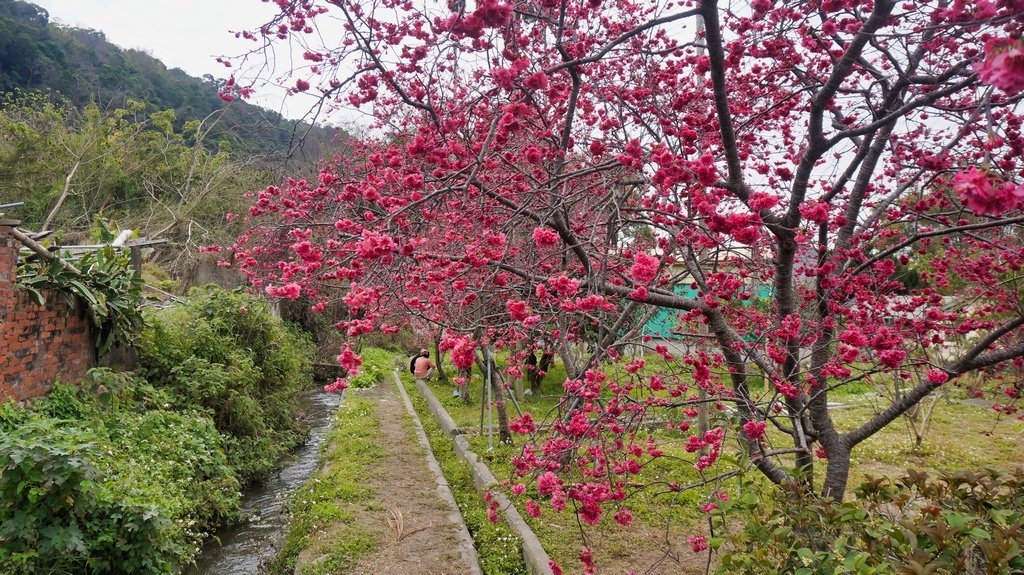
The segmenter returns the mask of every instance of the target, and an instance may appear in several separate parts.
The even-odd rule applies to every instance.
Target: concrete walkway
[[[358,395],[377,400],[376,415],[380,426],[379,445],[385,454],[378,464],[382,474],[372,480],[375,494],[372,508],[381,509],[379,520],[388,526],[386,537],[377,551],[361,559],[354,573],[384,575],[481,575],[478,558],[471,538],[448,486],[432,453],[424,433],[403,390],[399,390],[390,377],[385,377],[373,388]]]

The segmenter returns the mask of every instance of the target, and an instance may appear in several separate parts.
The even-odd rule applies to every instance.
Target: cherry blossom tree
[[[696,419],[701,403],[718,407],[725,424],[701,431],[679,423],[696,468],[710,472],[730,441],[772,482],[803,482],[838,500],[845,496],[853,449],[939,389],[982,369],[992,375],[970,384],[973,394],[994,393],[1001,411],[1014,414],[1022,386],[999,376],[1024,356],[1021,290],[1024,154],[1019,108],[1024,82],[1021,0],[752,0],[748,2],[600,0],[451,0],[447,6],[401,0],[277,0],[279,16],[260,29],[241,33],[258,46],[238,63],[241,70],[269,49],[289,49],[298,61],[281,81],[320,96],[322,107],[358,109],[372,119],[367,136],[351,144],[312,181],[293,181],[258,192],[249,218],[253,229],[236,244],[235,259],[271,296],[317,295],[327,286],[343,290],[351,315],[337,324],[351,335],[397,329],[411,318],[445,327],[454,362],[469,365],[476,345],[514,348],[543,332],[567,364],[564,408],[547,435],[515,461],[556,509],[572,501],[587,522],[626,497],[632,477],[663,452],[636,433],[638,423],[665,411]],[[857,381],[901,385],[888,406],[850,430],[837,429],[829,409],[829,391]],[[678,350],[640,336],[643,322],[667,308],[687,344]],[[648,345],[664,362],[625,357],[628,345]],[[512,425],[528,435],[536,429],[528,414]],[[227,85],[244,97],[249,87],[241,75]],[[323,43],[340,29],[338,44]],[[921,281],[904,281],[911,268]]]

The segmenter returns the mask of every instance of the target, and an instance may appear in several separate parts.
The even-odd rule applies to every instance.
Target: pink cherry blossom
[[[538,227],[533,230],[532,235],[534,243],[539,247],[549,247],[557,245],[560,240],[558,233],[551,229]]]
[[[766,421],[749,421],[743,425],[743,430],[748,439],[755,441],[762,439],[765,435],[766,425]]]
[[[954,176],[952,183],[953,190],[957,193],[969,209],[979,215],[999,216],[1017,207],[1024,198],[1024,188],[1009,182],[999,182],[986,173],[973,167]]]
[[[265,290],[267,294],[273,297],[278,297],[286,299],[297,299],[301,293],[302,287],[297,283],[289,283],[282,286],[276,286],[268,285]]]
[[[630,269],[630,274],[637,282],[648,283],[655,279],[657,275],[659,262],[658,258],[641,252],[634,254],[633,263]]]
[[[993,38],[986,42],[984,50],[984,59],[979,63],[975,65],[975,70],[982,81],[997,87],[1010,95],[1015,95],[1024,90],[1024,48],[1019,40],[1007,38]]]
[[[349,387],[348,383],[345,379],[339,378],[333,382],[323,387],[324,391],[331,393],[338,391],[343,391]]]
[[[623,524],[625,502],[645,489],[685,490],[695,468],[714,476],[729,462],[751,463],[778,482],[791,450],[812,453],[806,475],[840,501],[858,462],[856,441],[898,423],[907,406],[894,401],[853,418],[835,441],[798,433],[800,418],[830,419],[830,393],[863,379],[919,396],[979,368],[992,374],[968,393],[993,397],[1002,414],[1016,408],[1010,369],[1024,369],[1018,286],[1010,280],[1024,268],[1024,245],[1018,233],[1024,174],[1024,115],[1015,97],[1024,92],[1022,0],[907,2],[745,0],[719,8],[700,39],[687,35],[710,2],[667,3],[622,0],[443,3],[427,11],[411,3],[352,0],[276,1],[276,24],[251,31],[249,39],[300,47],[292,81],[302,75],[325,108],[359,106],[368,129],[345,140],[310,179],[293,176],[254,192],[242,235],[228,252],[258,290],[346,305],[323,307],[342,335],[413,333],[425,342],[439,337],[464,385],[483,348],[509,357],[501,372],[510,379],[538,374],[541,354],[566,360],[561,405],[544,420],[506,413],[504,431],[526,433],[512,461],[514,480],[537,490],[528,512],[575,510],[583,526],[610,514]],[[700,395],[725,427],[697,433]],[[672,424],[650,444],[633,431],[651,419]],[[324,46],[318,31],[344,22],[342,42]],[[655,487],[638,476],[654,459],[665,479]],[[680,352],[672,353],[652,336],[682,337]],[[768,429],[783,458],[764,457]],[[992,337],[982,350],[965,344]],[[694,539],[695,550],[706,551],[707,539]],[[647,350],[642,366],[632,351]]]
[[[690,537],[689,541],[691,549],[694,553],[699,553],[704,551],[708,549],[707,540],[704,535],[695,535]]]

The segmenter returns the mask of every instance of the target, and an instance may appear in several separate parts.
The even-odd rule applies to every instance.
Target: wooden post
[[[137,277],[142,277],[142,259],[141,246],[134,245],[130,247],[130,263]]]
[[[702,439],[709,429],[709,416],[708,395],[706,390],[702,387],[698,385],[698,396],[699,402],[697,408],[697,421],[698,433]],[[708,451],[706,444],[700,448],[699,453],[702,456],[707,455]],[[707,333],[708,329],[706,323],[698,330],[702,335]]]

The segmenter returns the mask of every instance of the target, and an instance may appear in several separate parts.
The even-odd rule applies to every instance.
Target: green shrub
[[[827,575],[840,573],[863,574],[973,574],[1010,575],[1024,572],[1023,530],[1024,526],[1024,469],[1007,474],[992,471],[943,474],[934,479],[921,472],[910,471],[899,479],[870,479],[855,490],[857,499],[839,504],[799,490],[784,491],[754,483],[744,484],[742,495],[719,503],[719,509],[712,512],[712,522],[719,536],[711,539],[711,547],[720,554],[719,574],[767,574]]]
[[[13,402],[9,401],[0,404],[0,434],[7,433],[30,420],[32,414],[26,410],[19,407]]]
[[[83,524],[90,513],[96,490],[95,483],[98,473],[88,458],[95,453],[94,438],[77,430],[62,433],[47,421],[27,423],[0,436],[0,565],[5,573],[33,573],[40,558],[49,558],[56,564],[51,567],[56,572],[66,571],[75,556],[87,553]]]
[[[166,511],[174,518],[187,517],[191,523],[181,523],[187,539],[197,542],[206,534],[201,529],[220,525],[239,519],[239,482],[233,469],[228,464],[222,440],[212,421],[198,413],[179,413],[157,409],[138,415],[121,417],[120,424],[104,428],[114,453],[100,459],[100,467],[109,483],[119,486],[136,486],[142,496],[149,497],[164,493]]]
[[[246,295],[210,287],[193,290],[187,303],[151,315],[139,345],[140,369],[135,377],[105,369],[91,370],[79,388],[59,384],[27,410],[9,403],[0,405],[0,572],[14,575],[171,573],[192,559],[210,530],[239,518],[241,483],[253,481],[279,464],[281,457],[303,437],[294,413],[300,389],[309,384],[309,340],[272,317],[266,304]]]
[[[103,370],[93,370],[80,389],[58,385],[29,411],[9,403],[0,406],[0,572],[7,574],[135,574],[168,573],[191,560],[209,530],[239,518],[240,483],[228,463],[213,421],[201,413],[146,409],[162,398],[150,385]]]
[[[85,410],[83,404],[77,399],[77,390],[73,387],[59,384],[53,386],[48,395],[38,403],[37,410],[52,418],[59,419],[78,419],[82,417]]]
[[[387,334],[375,331],[360,337],[363,346],[384,349],[393,352],[398,352],[402,354],[410,354],[424,347],[423,338],[408,330],[402,330],[396,333]]]
[[[280,302],[278,308],[282,319],[289,325],[295,326],[310,336],[315,343],[315,356],[318,363],[333,364],[339,350],[349,339],[345,332],[335,328],[336,318],[348,316],[348,309],[341,300],[343,290],[328,289],[320,294],[326,299],[331,300],[320,312],[311,309],[317,300],[303,296],[293,300],[284,300]]]
[[[218,526],[240,519],[240,488],[278,466],[282,456],[303,438],[294,412],[300,389],[310,384],[309,340],[271,316],[266,304],[244,294],[210,287],[193,290],[185,304],[150,315],[139,345],[140,369],[134,376],[101,369],[91,370],[78,388],[59,384],[27,410],[10,403],[0,404],[0,573],[16,575],[127,574],[171,573],[191,561],[205,537]]]
[[[281,458],[303,438],[295,413],[298,392],[311,382],[312,343],[301,332],[287,328],[280,320],[272,316],[267,303],[240,292],[228,292],[212,285],[190,290],[186,303],[153,314],[149,318],[150,327],[144,332],[139,346],[140,372],[157,388],[166,390],[178,409],[204,409],[224,435],[228,461],[245,483],[254,481],[277,466]]]
[[[365,347],[360,351],[360,355],[363,361],[359,373],[355,376],[348,379],[348,382],[351,387],[359,389],[372,387],[377,381],[386,376],[391,369],[393,357],[392,353],[379,348]]]

